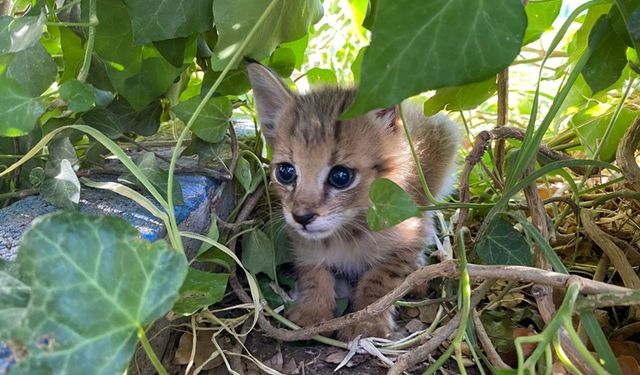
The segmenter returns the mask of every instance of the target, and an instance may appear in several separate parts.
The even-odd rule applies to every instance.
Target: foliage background
[[[570,272],[637,288],[637,192],[629,175],[612,166],[620,140],[638,116],[640,106],[637,88],[640,3],[630,0],[575,2],[556,0],[521,1],[405,0],[256,1],[195,0],[186,2],[132,0],[21,0],[3,1],[0,22],[0,166],[0,201],[4,206],[25,195],[39,193],[46,201],[73,212],[77,207],[82,186],[78,175],[99,168],[107,155],[114,154],[131,172],[119,177],[120,188],[166,222],[171,248],[180,251],[185,234],[178,231],[172,208],[182,200],[174,176],[178,154],[196,156],[201,173],[226,163],[221,173],[238,181],[238,206],[228,220],[243,222],[242,210],[264,194],[268,153],[259,137],[241,139],[234,153],[233,123],[239,132],[256,122],[242,56],[259,60],[279,73],[291,85],[303,89],[313,85],[357,82],[361,88],[357,101],[345,115],[397,104],[407,96],[423,102],[427,116],[444,109],[466,127],[465,156],[481,132],[508,125],[520,130],[520,136],[496,140],[466,177],[471,200],[460,194],[448,202],[433,202],[449,216],[456,208],[469,215],[457,224],[470,227],[472,235],[455,257],[485,264],[546,267],[535,258],[542,250],[556,272]],[[10,288],[0,294],[0,317],[25,316],[18,327],[1,326],[0,337],[11,337],[31,352],[15,371],[30,371],[45,365],[63,369],[72,355],[92,355],[94,339],[122,331],[125,343],[139,338],[160,372],[162,367],[149,349],[143,328],[169,308],[154,310],[160,290],[180,301],[172,309],[179,314],[197,313],[222,330],[232,330],[259,315],[248,312],[236,321],[220,324],[206,307],[220,301],[227,287],[228,275],[246,267],[255,310],[259,310],[259,286],[272,307],[287,303],[286,287],[293,283],[287,273],[286,242],[267,195],[243,231],[213,229],[199,259],[224,267],[213,274],[186,268],[188,264],[173,256],[177,279],[163,284],[131,271],[132,285],[104,291],[110,307],[96,300],[106,317],[118,310],[126,318],[99,329],[89,325],[73,328],[84,335],[70,335],[64,325],[45,327],[35,323],[44,301],[59,290],[29,275],[49,259],[29,252],[52,239],[42,235],[60,222],[50,219],[28,233],[17,261],[18,271],[0,273]],[[509,328],[534,320],[544,349],[557,339],[535,309],[494,303],[488,313],[501,335],[493,340],[514,343]],[[596,266],[612,256],[582,228],[581,215],[567,209],[576,206],[597,214],[601,230],[625,243],[629,264],[614,263],[614,271],[598,273]],[[82,271],[87,262],[101,269],[115,265],[101,257],[110,250],[99,244],[86,244],[92,251],[88,260],[69,255],[70,279],[59,282],[67,299],[73,297],[74,276],[100,289],[118,277]],[[407,203],[397,210],[378,210],[377,222],[422,209],[403,198],[403,191],[378,184],[372,194],[372,205],[383,208],[390,200]],[[586,312],[581,312],[582,323],[608,372],[620,373],[602,330]],[[159,144],[176,146],[167,169],[152,151],[132,162],[120,148],[133,145],[147,149]],[[535,220],[525,188],[531,182],[546,204],[550,225],[545,230]],[[66,238],[73,245],[74,228],[92,222],[88,218],[67,213],[58,220],[70,222],[55,247],[63,255],[78,245],[62,246]],[[634,308],[606,316],[620,329],[637,321]],[[541,143],[571,159],[546,167],[548,155],[536,152]],[[140,264],[154,273],[170,251],[168,247]],[[82,318],[60,306],[48,306],[55,320]],[[104,236],[122,240],[124,231],[116,224],[103,226]],[[112,297],[147,284],[146,293],[123,300]],[[569,175],[565,167],[597,168],[598,174]],[[109,366],[125,369],[131,348]],[[137,307],[156,311],[143,318],[129,311]],[[236,239],[241,238],[242,262],[234,256]],[[503,298],[516,286],[509,284],[498,293]],[[154,203],[130,188],[147,191]],[[529,295],[520,296],[522,304],[536,299]],[[524,173],[534,161],[536,174]],[[570,317],[573,307],[563,310],[562,318]],[[56,345],[46,336],[55,331]]]

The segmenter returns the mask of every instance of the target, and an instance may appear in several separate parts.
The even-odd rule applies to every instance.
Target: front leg
[[[303,327],[305,327],[334,318],[334,311],[336,307],[334,287],[335,282],[333,274],[323,265],[315,266],[302,266],[297,268],[298,278],[297,284],[298,292],[298,296],[296,300],[296,304],[289,313],[289,319]]]
[[[354,311],[360,310],[382,297],[403,282],[404,279],[412,270],[405,264],[390,263],[370,269],[362,277],[357,286],[354,301]],[[393,306],[382,313],[365,321],[345,327],[338,334],[339,338],[345,341],[350,341],[359,335],[366,337],[374,337],[387,338],[391,334],[393,327]]]

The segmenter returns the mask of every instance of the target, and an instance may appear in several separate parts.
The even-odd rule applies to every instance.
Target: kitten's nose
[[[292,213],[293,219],[298,223],[302,225],[303,227],[311,223],[318,215],[316,213],[310,212],[309,212],[299,215],[295,213]]]

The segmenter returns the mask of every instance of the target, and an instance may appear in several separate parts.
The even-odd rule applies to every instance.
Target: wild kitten
[[[248,69],[262,131],[272,150],[272,185],[281,200],[285,220],[291,229],[298,282],[298,301],[289,313],[290,319],[303,327],[334,318],[336,288],[347,285],[353,289],[349,295],[352,310],[360,310],[375,301],[401,283],[407,275],[420,266],[421,255],[432,227],[430,216],[409,219],[391,228],[378,232],[371,231],[366,224],[366,212],[370,205],[368,190],[375,178],[388,178],[407,190],[419,203],[426,203],[397,108],[375,110],[354,119],[344,120],[338,118],[355,98],[355,88],[320,88],[305,94],[293,93],[272,70],[253,62]],[[420,107],[402,104],[430,191],[437,197],[447,193],[452,181],[460,142],[459,126],[444,116],[425,118]],[[341,339],[350,340],[361,334],[365,336],[387,337],[392,332],[393,322],[391,309],[373,319],[345,329],[337,334]]]

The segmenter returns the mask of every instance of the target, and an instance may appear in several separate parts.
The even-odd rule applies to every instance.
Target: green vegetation
[[[228,367],[239,357],[216,341],[223,332],[239,342],[258,322],[268,335],[281,340],[312,339],[346,349],[346,343],[317,335],[321,329],[300,330],[275,311],[289,301],[286,290],[292,286],[286,236],[266,191],[269,153],[259,137],[236,137],[235,122],[255,122],[244,58],[256,59],[273,68],[292,86],[358,82],[362,90],[344,117],[397,104],[406,98],[422,102],[427,116],[444,110],[464,124],[467,135],[458,193],[443,203],[430,197],[430,206],[418,206],[390,180],[379,180],[371,187],[370,227],[379,230],[427,210],[440,210],[441,263],[427,267],[410,280],[441,278],[438,313],[417,336],[391,343],[369,342],[381,356],[398,357],[389,373],[398,374],[432,354],[440,365],[452,354],[459,366],[468,358],[482,372],[549,374],[559,364],[571,371],[622,374],[620,353],[611,349],[612,333],[637,333],[639,294],[624,288],[639,289],[637,241],[639,181],[632,137],[640,131],[640,93],[638,89],[640,38],[640,2],[633,0],[590,0],[559,18],[564,3],[557,0],[429,0],[234,0],[153,1],[149,0],[17,0],[0,2],[0,205],[34,193],[66,211],[40,220],[25,235],[15,266],[0,266],[0,339],[9,342],[18,360],[10,373],[121,373],[126,369],[138,339],[159,374],[167,373],[151,347],[144,330],[168,312],[193,316],[193,333],[201,332],[197,324],[213,329],[210,361],[221,355]],[[226,165],[217,176],[237,181],[237,208],[206,236],[179,231],[173,209],[183,201],[175,178],[181,155],[197,156],[199,169],[209,172],[221,157]],[[136,239],[136,231],[119,219],[98,219],[75,212],[84,186],[110,189],[138,202],[167,225],[167,240],[150,244]],[[103,184],[78,175],[78,171],[99,170],[108,154],[117,157],[128,171],[120,183]],[[131,145],[147,149],[158,143],[174,146],[167,171],[152,151],[132,161],[122,149]],[[184,255],[184,238],[204,241],[196,259],[211,265],[211,273],[192,268]],[[241,312],[231,317],[217,312],[219,302],[232,291],[241,302],[228,308]],[[418,306],[423,302],[398,301],[408,289],[375,304]],[[433,352],[450,335],[431,335],[436,328],[454,335],[448,350]],[[554,306],[551,285],[566,291],[563,302]],[[499,358],[515,346],[511,370]],[[247,296],[235,273],[241,269],[250,292]],[[267,372],[267,367],[248,352],[245,358]],[[509,283],[493,286],[491,302],[485,296],[499,277]],[[459,302],[449,298],[458,290]],[[293,330],[274,328],[275,322]],[[517,304],[504,302],[515,295]],[[346,324],[344,318],[328,324]]]

